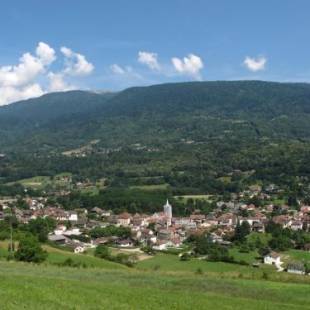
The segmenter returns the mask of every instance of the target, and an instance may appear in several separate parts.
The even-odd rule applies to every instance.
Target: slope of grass
[[[196,273],[199,268],[202,272],[211,273],[228,273],[236,275],[243,274],[243,275],[250,274],[256,274],[261,275],[262,271],[261,269],[254,268],[252,267],[220,262],[208,262],[205,260],[201,260],[193,258],[189,261],[181,261],[177,255],[161,254],[157,254],[156,256],[150,259],[142,261],[138,263],[137,268],[143,270],[158,270],[168,272]],[[262,270],[263,269],[267,268],[267,270],[271,272],[273,268],[263,266]]]
[[[123,265],[98,258],[88,254],[77,254],[65,251],[55,248],[48,246],[44,246],[44,249],[48,252],[48,256],[46,261],[45,264],[59,264],[63,263],[66,259],[70,258],[74,261],[72,262],[83,264],[84,266],[94,268],[94,267],[98,268],[111,269],[115,270],[118,269],[129,269]]]
[[[194,275],[189,276],[175,275],[167,275],[159,273],[136,271],[132,269],[125,271],[118,271],[94,269],[61,268],[53,266],[40,266],[11,262],[0,262],[0,296],[2,309],[18,309],[22,308],[29,309],[308,309],[310,298],[310,285],[298,284],[275,283],[264,281],[220,279],[216,277],[210,277]]]

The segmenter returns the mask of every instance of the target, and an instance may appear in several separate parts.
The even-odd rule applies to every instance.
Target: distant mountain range
[[[0,146],[3,151],[18,150],[62,151],[82,146],[93,140],[100,140],[99,145],[106,147],[112,147],[138,143],[149,146],[182,141],[194,141],[205,142],[211,139],[222,139],[226,137],[241,139],[295,139],[310,140],[310,85],[298,83],[280,83],[256,81],[238,81],[224,82],[197,82],[157,85],[146,87],[133,87],[117,93],[97,93],[82,91],[75,91],[48,94],[41,97],[11,104],[0,108]]]

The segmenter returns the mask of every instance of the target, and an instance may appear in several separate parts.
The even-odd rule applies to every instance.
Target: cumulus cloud
[[[21,56],[17,65],[4,66],[0,67],[0,105],[2,105],[15,101],[42,95],[44,92],[41,86],[35,82],[35,81],[40,75],[46,71],[48,65],[49,65],[56,59],[55,52],[50,46],[43,42],[39,42],[34,55],[28,52]]]
[[[265,69],[265,66],[267,62],[267,60],[266,58],[262,56],[255,58],[249,57],[247,56],[244,61],[243,63],[247,68],[249,70],[253,72],[255,72],[260,71]]]
[[[56,59],[55,50],[52,48],[47,44],[43,42],[39,42],[39,43],[36,49],[36,53],[37,55],[40,59],[43,65],[48,65],[55,61]]]
[[[42,95],[45,93],[44,92],[39,84],[35,83],[24,86],[16,88],[17,87],[8,86],[0,87],[0,106],[3,105],[16,101],[28,99],[33,97],[37,97]]]
[[[76,88],[72,85],[70,85],[65,81],[64,77],[64,74],[60,72],[61,73],[55,73],[51,72],[48,74],[49,84],[48,90],[51,92],[55,92],[72,90]]]
[[[175,70],[179,73],[181,74],[188,75],[196,79],[201,79],[200,71],[202,70],[204,66],[203,62],[199,56],[192,54],[190,54],[182,59],[175,57],[174,56],[171,60]]]
[[[67,74],[75,76],[79,76],[88,75],[93,72],[94,68],[93,64],[87,61],[86,57],[84,55],[77,53],[66,47],[61,47],[61,51],[66,58],[66,65],[64,72]]]
[[[50,71],[51,65],[56,61],[56,53],[54,49],[44,42],[39,42],[34,53],[26,52],[20,58],[17,64],[13,65],[0,66],[0,105],[8,104],[15,101],[22,100],[43,95],[45,93],[51,91],[64,91],[76,88],[65,80],[73,76],[81,76],[89,74],[93,71],[94,66],[86,60],[85,56],[74,52],[68,48],[64,47],[60,50],[65,58],[65,67],[56,73]],[[44,84],[44,81],[49,82]]]
[[[156,53],[141,51],[139,51],[138,56],[138,62],[147,66],[151,69],[154,70],[159,70],[160,68],[160,66],[158,62],[158,56]]]

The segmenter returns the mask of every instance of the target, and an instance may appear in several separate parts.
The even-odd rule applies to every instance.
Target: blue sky
[[[44,1],[34,0],[16,1],[12,0],[0,2],[1,17],[0,22],[0,105],[48,92],[78,88],[100,90],[116,90],[135,85],[146,85],[158,83],[197,80],[219,80],[256,79],[280,81],[310,81],[310,21],[309,17],[310,2],[305,0],[263,0],[259,1],[237,0],[200,1],[168,0],[145,1],[140,0],[86,1],[77,0],[55,1]],[[29,53],[31,57],[23,57],[24,53]]]

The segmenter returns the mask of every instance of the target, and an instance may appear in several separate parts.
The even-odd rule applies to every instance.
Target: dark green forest
[[[107,188],[102,199],[108,199],[111,190],[128,190],[134,186],[165,185],[165,191],[158,195],[211,194],[225,194],[239,191],[252,184],[267,185],[273,183],[283,187],[288,192],[293,192],[295,196],[307,196],[310,173],[310,84],[251,81],[234,81],[230,82],[193,82],[130,88],[116,93],[97,93],[78,91],[48,94],[38,98],[16,103],[0,108],[0,165],[0,191],[21,191],[21,187],[8,188],[7,184],[38,175],[53,176],[62,172],[71,172],[75,181],[106,179]],[[128,196],[126,191],[122,196]]]

